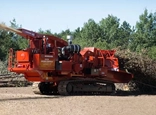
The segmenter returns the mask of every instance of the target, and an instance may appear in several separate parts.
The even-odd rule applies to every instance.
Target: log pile
[[[7,69],[7,61],[3,62],[4,61],[0,61],[0,87],[26,87],[32,84],[31,82],[27,81],[23,75],[22,74],[18,74],[11,72],[10,73]]]
[[[130,84],[132,88],[132,90],[138,90],[143,93],[151,93],[156,91],[156,61],[155,61],[151,59],[145,55],[143,54],[139,54],[131,52],[127,50],[118,50],[120,49],[116,50],[116,57],[118,57],[119,61],[119,63],[120,69],[127,70],[134,75],[134,79],[130,82]]]
[[[6,74],[4,75],[0,75],[0,87],[26,87],[32,85],[32,83],[26,80],[23,75],[11,74]]]

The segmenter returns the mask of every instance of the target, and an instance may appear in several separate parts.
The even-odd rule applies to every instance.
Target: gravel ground
[[[155,115],[156,113],[156,96],[150,96],[146,95],[138,96],[70,96],[66,97],[62,96],[46,96],[38,94],[34,94],[33,92],[33,88],[31,87],[14,88],[16,87],[12,88],[0,88],[0,115],[115,115],[113,114],[120,115]]]

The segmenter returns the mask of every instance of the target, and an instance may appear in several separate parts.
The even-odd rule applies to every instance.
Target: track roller
[[[53,86],[53,83],[49,82],[40,82],[38,85],[38,87],[40,91],[40,93],[46,95],[57,94],[58,93],[57,88],[57,86]]]
[[[72,83],[71,83],[68,81],[61,81],[58,85],[58,93],[61,95],[66,95],[66,96],[71,94],[73,90],[73,86]]]

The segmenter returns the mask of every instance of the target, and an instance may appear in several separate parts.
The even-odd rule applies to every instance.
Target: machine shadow
[[[33,100],[44,99],[56,99],[65,98],[77,96],[83,97],[81,96],[89,96],[87,97],[92,96],[103,96],[103,97],[107,96],[114,97],[112,96],[116,97],[120,97],[133,96],[137,96],[146,95],[150,96],[152,95],[156,95],[156,92],[148,93],[133,92],[124,91],[120,91],[114,94],[86,94],[80,95],[82,94],[76,94],[72,95],[64,96],[57,94],[48,95],[36,94],[34,94],[39,96],[39,95],[42,97],[17,97],[4,99],[0,99],[0,102],[13,101],[29,100]]]
[[[122,97],[126,96],[124,97],[129,96],[137,96],[146,95],[151,96],[152,95],[156,95],[156,92],[148,93],[143,93],[135,91],[132,92],[131,90],[131,92],[127,91],[120,91],[115,93],[109,94],[82,94],[84,95],[79,94],[69,95],[72,96],[110,96],[114,97],[112,96],[117,97],[117,96],[121,97],[124,96]],[[66,96],[65,95],[65,97],[66,97]],[[68,96],[67,95],[67,97],[68,97]]]
[[[143,93],[138,91],[117,91],[116,94],[112,95],[113,96],[135,96],[148,95],[156,95],[156,92],[147,93]]]
[[[66,96],[52,95],[46,95],[42,97],[17,97],[4,99],[0,99],[0,102],[11,101],[15,101],[28,100],[34,100],[38,99],[36,100],[43,99],[54,99],[63,98]]]

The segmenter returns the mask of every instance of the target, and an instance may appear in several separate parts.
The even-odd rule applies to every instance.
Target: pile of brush
[[[138,90],[143,93],[151,93],[156,91],[156,61],[155,61],[151,59],[145,55],[143,54],[139,54],[131,52],[128,50],[118,50],[120,49],[116,50],[116,56],[119,60],[119,64],[120,68],[121,69],[125,70],[133,74],[134,75],[134,79],[130,82],[131,88],[133,90]]]

